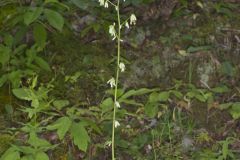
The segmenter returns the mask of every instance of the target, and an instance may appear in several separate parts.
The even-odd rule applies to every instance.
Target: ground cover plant
[[[0,138],[0,160],[137,160],[236,160],[240,159],[240,100],[239,77],[240,29],[240,4],[238,0],[221,0],[217,1],[191,0],[71,0],[67,1],[53,0],[0,0]]]

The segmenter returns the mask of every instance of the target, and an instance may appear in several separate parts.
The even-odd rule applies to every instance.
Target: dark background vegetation
[[[126,66],[126,72],[121,74],[120,81],[119,97],[121,101],[121,108],[116,113],[121,125],[116,130],[116,158],[123,160],[179,160],[236,160],[240,159],[240,74],[240,0],[126,0],[121,7],[121,15],[123,19],[133,12],[138,18],[137,25],[123,31],[122,58]],[[97,0],[70,0],[66,1],[50,0],[0,0],[0,146],[0,160],[79,160],[83,159],[98,160],[111,159],[111,149],[106,143],[111,139],[112,93],[106,82],[115,74],[116,45],[108,34],[108,26],[117,20],[113,9],[100,7]]]

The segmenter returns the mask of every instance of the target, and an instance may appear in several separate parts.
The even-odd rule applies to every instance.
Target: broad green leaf
[[[234,119],[239,119],[240,117],[240,102],[235,102],[237,103],[234,103],[230,109],[230,113]]]
[[[120,97],[120,100],[126,99],[132,96],[137,96],[142,95],[153,92],[154,91],[158,90],[159,89],[154,89],[140,88],[142,89],[135,90],[131,90],[127,92]]]
[[[231,106],[232,106],[233,103],[223,103],[225,104],[220,104],[219,107],[221,110],[227,109]]]
[[[10,148],[1,156],[0,160],[20,160],[20,154],[17,150],[16,152],[16,149],[12,147]]]
[[[101,108],[103,113],[104,113],[113,109],[114,102],[113,102],[112,98],[108,98],[104,100],[100,105]]]
[[[35,26],[34,24],[33,33],[35,41],[40,48],[41,49],[43,49],[45,46],[47,38],[47,33],[44,27],[42,27],[44,26],[40,24],[36,24]]]
[[[158,102],[159,100],[159,94],[156,92],[154,92],[150,94],[149,99],[150,104],[151,103]]]
[[[222,63],[221,66],[221,72],[226,75],[230,76],[234,76],[235,72],[235,68],[234,67],[229,61],[226,61]]]
[[[68,106],[69,105],[69,101],[67,100],[55,100],[53,103],[53,104],[56,108],[60,110],[64,107]]]
[[[50,66],[49,65],[43,58],[39,57],[35,57],[34,60],[35,62],[38,66],[46,71],[50,72],[51,70]]]
[[[14,95],[18,98],[22,100],[27,100],[28,101],[32,100],[32,93],[30,89],[24,88],[17,88],[19,89],[14,89],[12,90]]]
[[[56,3],[56,4],[65,8],[69,10],[70,8],[66,5],[65,4],[60,2],[57,0],[45,0],[44,4],[45,2],[45,4],[50,3]]]
[[[14,111],[13,106],[10,104],[6,104],[4,108],[5,108],[7,114],[11,116],[12,114],[13,116]]]
[[[17,148],[22,152],[26,154],[30,154],[35,153],[36,150],[31,146],[13,146]],[[32,155],[31,158],[33,158]]]
[[[119,102],[123,103],[136,106],[143,106],[143,104],[141,103],[139,103],[132,99],[128,100],[129,99],[125,99]]]
[[[33,156],[32,155],[29,155],[22,157],[21,160],[35,160]]]
[[[62,15],[55,11],[49,9],[45,9],[44,12],[47,19],[47,20],[51,26],[60,31],[62,31],[62,30],[64,23],[64,19]]]
[[[9,63],[10,58],[10,54],[11,52],[10,48],[6,47],[1,46],[3,47],[0,46],[0,62],[2,65],[3,67],[8,61]]]
[[[175,95],[176,97],[180,99],[181,98],[183,97],[183,94],[180,92],[176,90],[171,90],[170,93]]]
[[[6,74],[4,76],[3,74],[1,78],[0,79],[0,87],[2,87],[4,85],[8,78]]]
[[[166,102],[169,98],[170,95],[169,92],[165,91],[161,92],[160,92],[158,96],[158,100],[164,102]]]
[[[85,152],[87,151],[88,143],[90,142],[90,138],[86,130],[83,125],[84,124],[74,122],[71,128],[71,136],[73,139],[74,144],[78,146],[79,149]]]
[[[86,10],[89,5],[89,0],[71,0],[71,2],[81,9]]]
[[[51,145],[47,140],[39,138],[36,134],[37,133],[30,133],[30,136],[28,142],[30,145],[36,148],[41,147],[50,147]]]
[[[196,94],[195,97],[196,99],[202,102],[206,102],[206,100],[204,96],[200,94]]]
[[[47,129],[50,130],[57,130],[57,134],[58,134],[60,140],[62,140],[67,132],[71,126],[72,125],[72,121],[67,117],[62,117],[60,118],[55,122],[51,125],[47,126]]]
[[[144,108],[145,113],[149,118],[153,118],[157,115],[158,111],[158,104],[156,103],[147,103]]]
[[[9,79],[12,84],[13,89],[14,88],[18,88],[20,86],[21,78],[23,74],[23,72],[19,70],[15,70],[17,71],[13,71],[8,74],[8,81]]]
[[[38,152],[36,155],[35,160],[49,160],[49,158],[47,154],[43,152]]]
[[[212,87],[212,91],[216,93],[225,93],[230,91],[230,90],[227,86],[223,85],[225,86],[221,86],[213,88]]]
[[[31,24],[33,22],[38,19],[38,18],[41,14],[43,12],[43,8],[41,7],[37,7],[33,8],[28,11],[24,14],[24,23],[27,25]]]
[[[118,89],[117,92],[117,97],[119,97],[123,95],[124,94],[124,90],[122,89]],[[114,96],[114,89],[110,89],[106,91],[106,93]]]

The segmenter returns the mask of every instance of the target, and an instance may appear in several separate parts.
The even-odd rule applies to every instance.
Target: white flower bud
[[[121,62],[119,65],[119,67],[122,73],[123,72],[124,72],[126,68],[124,63]]]
[[[105,8],[108,8],[108,2],[106,1],[104,5]]]
[[[131,14],[130,19],[130,24],[132,25],[136,25],[136,21],[137,19],[135,15],[136,14]]]
[[[115,85],[116,87],[115,81],[114,77],[113,79],[112,77],[111,79],[107,81],[107,85],[108,83],[111,87],[112,89]]]
[[[128,28],[129,28],[129,25],[128,20],[125,24],[125,27]]]
[[[104,6],[104,0],[99,0],[100,6]]]
[[[113,41],[116,37],[116,32],[115,27],[115,23],[112,24],[114,25],[110,25],[109,28],[109,34],[113,37]]]
[[[120,123],[119,122],[115,120],[114,124],[115,128],[119,127],[120,125]]]
[[[119,102],[117,101],[116,100],[115,105],[118,109],[119,108],[121,107]]]

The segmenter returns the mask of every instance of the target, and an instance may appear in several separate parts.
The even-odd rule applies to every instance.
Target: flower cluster
[[[98,0],[100,4],[100,6],[105,6],[103,7],[108,8],[109,4],[108,6],[108,0]]]

